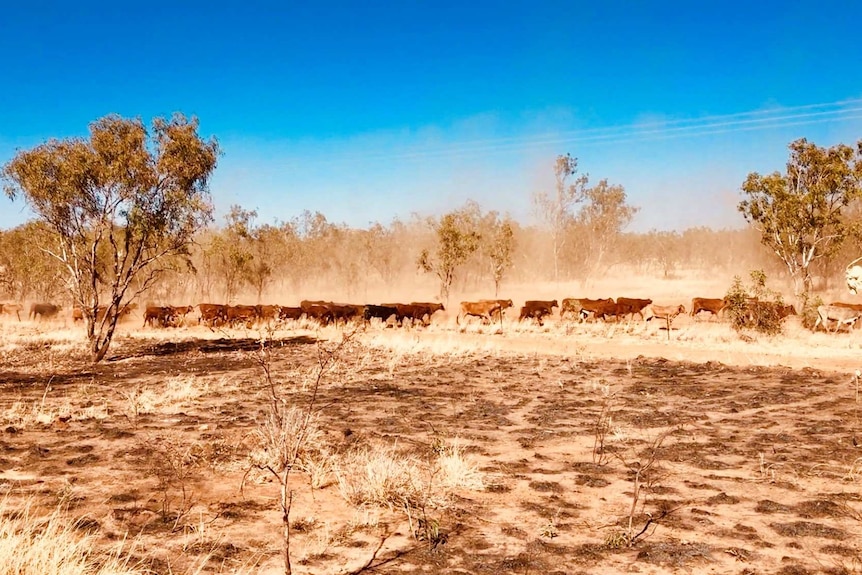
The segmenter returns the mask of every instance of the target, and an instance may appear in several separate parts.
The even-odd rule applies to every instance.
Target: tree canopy
[[[212,207],[207,185],[217,163],[219,148],[215,138],[205,142],[198,134],[198,121],[178,114],[169,119],[155,118],[150,132],[141,120],[109,115],[90,124],[89,137],[49,141],[29,150],[20,151],[3,169],[4,191],[11,199],[22,196],[31,208],[56,234],[51,243],[41,247],[63,264],[75,303],[82,308],[94,362],[103,359],[110,344],[119,316],[134,296],[146,290],[161,270],[159,262],[167,257],[186,253],[195,232],[212,220]]]
[[[741,188],[746,198],[737,205],[744,218],[761,232],[761,241],[782,260],[794,282],[798,294],[809,293],[812,285],[811,264],[821,258],[827,257],[840,247],[847,235],[849,227],[841,211],[862,197],[862,140],[855,149],[842,143],[829,148],[819,147],[803,138],[789,144],[790,154],[785,175],[777,172],[764,176],[757,173],[750,173]]]
[[[479,247],[480,235],[477,231],[478,223],[478,205],[469,202],[464,208],[450,212],[442,216],[439,220],[433,219],[429,222],[435,234],[436,247],[433,253],[427,249],[422,250],[417,261],[418,266],[427,273],[434,273],[438,277],[440,284],[440,298],[447,306],[450,291],[457,271]]]
[[[551,235],[553,262],[553,279],[557,282],[560,278],[560,266],[563,250],[567,242],[567,230],[575,219],[574,206],[584,199],[585,191],[589,177],[585,174],[575,177],[578,172],[578,160],[569,154],[557,156],[554,166],[555,182],[555,188],[553,194],[543,191],[534,194],[533,203],[538,215],[548,228]]]

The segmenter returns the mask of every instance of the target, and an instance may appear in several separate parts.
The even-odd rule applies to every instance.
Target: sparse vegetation
[[[823,300],[819,295],[803,294],[800,299],[802,307],[800,314],[803,327],[813,330],[818,318],[818,307],[824,304]]]
[[[10,509],[10,501],[4,500],[0,505],[0,575],[78,575],[85,573],[96,575],[136,575],[145,573],[132,559],[126,550],[119,546],[105,553],[97,550],[95,537],[84,530],[60,508],[56,508],[51,514],[45,517],[38,517],[29,503],[22,509]]]
[[[626,459],[624,453],[615,452],[617,458],[628,472],[631,478],[631,504],[625,522],[624,530],[620,532],[612,532],[606,539],[607,546],[613,548],[634,546],[642,537],[648,536],[651,527],[655,528],[659,521],[676,509],[662,509],[655,515],[647,514],[642,526],[636,525],[635,520],[640,502],[641,509],[645,507],[645,501],[642,501],[645,491],[651,489],[657,480],[658,470],[661,459],[661,446],[674,429],[660,433],[647,447],[643,456],[637,459]]]
[[[561,262],[568,238],[566,233],[574,219],[574,206],[582,201],[588,178],[587,174],[582,174],[572,179],[578,172],[578,159],[567,154],[557,156],[554,166],[555,186],[553,193],[549,193],[545,191],[534,193],[533,198],[533,204],[537,213],[549,231],[553,262],[552,268],[554,281],[561,279]]]
[[[386,301],[390,295],[428,300],[429,275],[416,274],[416,252],[422,269],[437,276],[441,299],[463,293],[487,295],[492,284],[506,298],[559,297],[563,289],[677,300],[680,293],[719,296],[731,272],[759,267],[746,284],[738,277],[727,294],[730,320],[697,321],[682,315],[673,343],[657,340],[655,326],[637,321],[568,323],[551,318],[543,328],[474,325],[462,332],[451,329],[452,310],[440,311],[432,325],[409,330],[312,326],[307,321],[271,322],[253,339],[246,328],[198,326],[195,319],[170,330],[120,326],[112,361],[90,366],[80,330],[65,317],[44,322],[0,316],[0,420],[3,424],[0,484],[10,502],[1,518],[35,524],[34,533],[49,533],[45,523],[20,512],[25,496],[49,511],[58,502],[91,513],[72,527],[93,545],[92,564],[109,565],[114,542],[137,535],[142,546],[120,566],[150,572],[234,573],[250,563],[263,572],[358,573],[375,570],[492,572],[621,571],[646,562],[683,569],[696,560],[719,572],[734,570],[722,561],[756,563],[788,557],[787,563],[855,552],[784,546],[783,539],[832,538],[855,550],[860,537],[844,523],[858,520],[857,502],[847,491],[862,475],[857,449],[858,405],[846,403],[847,377],[826,371],[858,364],[859,340],[853,331],[841,340],[789,327],[781,334],[781,296],[767,282],[784,264],[756,245],[757,230],[622,233],[638,208],[628,205],[624,190],[603,180],[591,189],[571,156],[560,156],[557,167],[558,200],[546,195],[544,227],[526,226],[472,202],[444,216],[352,229],[309,211],[288,222],[257,225],[257,212],[235,206],[222,226],[197,231],[193,243],[160,260],[161,274],[131,281],[127,295],[144,289],[154,299],[286,301],[323,291],[334,299]],[[39,223],[0,233],[0,291],[12,298],[56,293],[51,256],[32,250],[34,281],[21,281],[28,267],[7,254],[10,245],[53,232]],[[801,310],[805,325],[821,297],[812,293]],[[535,277],[548,276],[552,256],[555,277],[568,285],[535,283]],[[678,421],[687,422],[683,433],[662,432]],[[830,274],[825,256],[810,269]],[[114,256],[106,249],[94,261],[112,263]],[[779,362],[807,370],[759,367]],[[781,540],[758,545],[761,532]],[[749,333],[777,334],[755,340]]]
[[[731,319],[731,323],[734,329],[740,332],[745,329],[751,329],[761,334],[772,335],[780,333],[782,329],[782,320],[786,317],[781,311],[784,305],[781,294],[767,287],[767,277],[761,270],[755,270],[750,273],[750,283],[746,287],[741,280],[737,275],[725,296],[726,306],[726,312]]]
[[[559,333],[522,333],[518,339],[542,341],[543,353],[529,356],[454,338],[439,342],[433,330],[418,342],[387,331],[356,334],[353,347],[325,372],[303,454],[295,459],[287,494],[293,572],[357,572],[388,566],[415,571],[431,565],[474,571],[492,562],[514,561],[502,544],[529,549],[527,564],[575,571],[586,557],[601,570],[619,570],[634,561],[691,561],[686,541],[704,518],[728,525],[740,524],[739,511],[755,498],[776,502],[746,513],[745,527],[770,532],[772,523],[801,533],[850,534],[838,506],[802,504],[860,481],[852,404],[823,398],[847,396],[847,379],[825,372],[759,368],[635,358],[625,361],[599,359],[586,342],[595,325],[583,324],[575,335],[588,347],[572,357],[556,355],[548,345]],[[265,346],[288,426],[272,427],[263,442],[257,434],[269,420],[270,394],[248,352],[201,353],[194,348],[153,356],[152,343],[120,339],[124,360],[78,380],[66,380],[88,364],[86,355],[55,370],[63,393],[25,387],[0,407],[13,413],[46,414],[3,434],[6,489],[17,510],[20,496],[37,495],[40,509],[62,500],[91,517],[87,524],[101,553],[126,533],[141,534],[134,561],[153,571],[180,573],[199,565],[201,573],[228,572],[254,564],[257,570],[283,570],[283,554],[273,542],[282,525],[281,484],[255,468],[242,480],[250,461],[269,462],[274,452],[261,450],[263,444],[286,447],[292,461],[296,436],[318,373],[318,349],[312,342]],[[705,548],[738,549],[754,567],[771,555],[767,548],[741,549],[737,533],[701,529],[698,540]],[[39,367],[51,348],[29,345],[3,377],[12,382]],[[683,431],[644,443],[642,434],[658,437],[677,420],[689,422]],[[129,393],[139,389],[139,415],[128,419]],[[478,535],[501,545],[476,553],[471,544]],[[776,435],[768,430],[790,416],[796,425]],[[802,551],[776,546],[783,555],[804,560]],[[103,419],[85,419],[81,414],[97,405]],[[641,336],[634,332],[615,336],[626,346]],[[228,375],[213,377],[195,375],[202,366]],[[166,380],[154,375],[169,367],[176,375]],[[62,412],[72,417],[63,423],[52,416]],[[340,329],[320,332],[338,340]],[[799,526],[800,517],[822,527]],[[761,349],[760,344],[739,344],[741,349]],[[779,489],[790,479],[793,490]],[[791,442],[795,459],[786,458]]]

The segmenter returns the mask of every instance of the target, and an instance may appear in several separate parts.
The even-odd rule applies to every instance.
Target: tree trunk
[[[805,268],[803,272],[803,292],[806,297],[811,293],[813,285],[812,277],[808,268]]]
[[[119,311],[115,309],[114,316],[110,320],[104,333],[94,334],[91,338],[91,358],[93,363],[97,363],[103,360],[107,353],[112,341],[119,315]],[[105,314],[110,313],[110,310],[106,310]]]
[[[558,240],[556,234],[554,234],[552,240],[553,238],[553,252],[554,274],[554,281],[557,282],[559,281],[559,271],[558,267],[559,251]]]
[[[284,570],[285,575],[291,575],[292,571],[290,552],[290,513],[292,505],[292,493],[289,488],[289,470],[287,470],[282,478],[281,493],[281,500],[283,512],[282,523],[283,550]]]

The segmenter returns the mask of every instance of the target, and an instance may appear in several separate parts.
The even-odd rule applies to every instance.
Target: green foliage
[[[0,292],[0,298],[7,298],[19,301],[30,299],[37,299],[41,301],[51,301],[64,291],[64,270],[60,262],[43,250],[41,246],[53,246],[59,244],[56,235],[44,222],[31,221],[9,230],[4,231],[0,230]]]
[[[555,193],[541,192],[534,194],[533,201],[537,214],[550,233],[553,261],[553,276],[555,281],[560,279],[564,271],[580,273],[582,278],[605,269],[614,262],[608,261],[620,242],[623,229],[630,224],[639,208],[627,204],[627,197],[623,186],[609,184],[607,179],[602,180],[592,187],[588,187],[589,177],[585,174],[578,175],[578,160],[567,154],[558,156],[554,165],[555,181]],[[567,271],[561,268],[567,264]]]
[[[750,173],[741,187],[746,197],[737,207],[746,220],[760,231],[762,240],[784,263],[795,283],[797,293],[809,293],[812,283],[810,267],[814,261],[829,256],[839,248],[849,232],[841,211],[862,195],[862,140],[856,148],[841,144],[828,148],[820,148],[803,138],[792,142],[789,147],[791,152],[785,175],[776,172],[765,176],[755,173]]]
[[[752,329],[757,332],[769,335],[776,335],[782,331],[782,318],[778,308],[784,305],[781,294],[770,289],[766,285],[767,278],[762,270],[752,270],[750,274],[750,284],[746,287],[739,276],[735,277],[733,282],[725,296],[726,306],[726,313],[731,320],[732,327],[738,332],[744,329]]]
[[[499,296],[499,290],[501,282],[513,264],[513,256],[516,245],[514,237],[513,223],[508,217],[500,220],[495,212],[490,212],[486,218],[489,222],[489,232],[482,237],[490,244],[486,248],[487,256],[490,262],[491,273],[495,288],[495,297]]]
[[[474,207],[469,205],[462,209],[445,214],[440,220],[430,222],[435,233],[437,246],[433,254],[427,248],[421,252],[417,261],[418,266],[427,273],[435,273],[440,281],[440,298],[447,303],[451,287],[457,270],[479,248],[480,236],[476,230],[477,224],[476,219],[470,208]]]
[[[91,123],[89,139],[51,140],[32,149],[21,151],[3,168],[4,190],[11,199],[21,195],[33,211],[56,235],[56,243],[40,246],[62,264],[75,303],[83,308],[93,360],[100,361],[107,352],[119,317],[132,298],[149,287],[163,269],[160,262],[175,256],[186,256],[195,233],[211,219],[212,208],[208,188],[209,179],[216,165],[219,149],[216,140],[203,141],[198,134],[198,122],[178,114],[169,120],[155,118],[150,133],[139,119],[132,120],[110,115]],[[96,313],[104,300],[107,310],[104,314]]]
[[[818,318],[818,313],[817,308],[825,303],[819,295],[815,296],[811,296],[810,294],[803,294],[801,299],[802,307],[801,317],[802,323],[805,328],[813,330]]]
[[[582,205],[578,212],[570,233],[575,233],[575,240],[571,241],[581,259],[579,267],[586,276],[604,272],[611,263],[609,259],[620,239],[622,232],[632,221],[639,208],[627,204],[627,196],[623,186],[609,184],[606,178],[597,184],[584,190]]]
[[[271,282],[283,259],[285,237],[281,229],[268,224],[260,225],[255,223],[258,213],[254,210],[246,210],[234,204],[225,218],[225,228],[219,233],[213,234],[204,251],[204,256],[211,272],[217,276],[222,286],[225,302],[232,302],[244,285],[252,286],[257,295],[257,302],[261,302],[263,292]]]

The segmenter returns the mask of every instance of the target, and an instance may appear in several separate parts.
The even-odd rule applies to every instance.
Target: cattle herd
[[[224,327],[244,327],[305,319],[320,325],[345,325],[349,322],[368,324],[374,320],[388,327],[429,325],[435,313],[446,310],[441,303],[427,302],[368,304],[363,305],[304,300],[296,307],[273,305],[231,305],[202,303],[195,306],[146,306],[143,314],[144,326],[154,328],[176,327],[197,323],[213,329]],[[520,309],[518,322],[535,321],[539,326],[558,309],[560,319],[586,321],[633,320],[636,316],[643,320],[659,319],[667,322],[668,328],[676,317],[687,312],[685,305],[657,305],[650,299],[620,297],[615,299],[564,298],[559,304],[557,300],[527,300]],[[814,330],[836,331],[857,326],[862,313],[862,304],[836,302],[818,307]],[[456,319],[458,325],[470,318],[479,318],[484,324],[501,323],[507,310],[515,305],[510,298],[460,302]],[[728,306],[726,298],[693,298],[688,312],[692,317],[707,315],[719,319]],[[797,313],[793,306],[749,299],[745,305],[752,319],[758,312],[769,311],[780,319]],[[56,319],[63,310],[62,306],[50,303],[32,303],[27,318],[36,321]],[[23,305],[14,303],[0,303],[0,313],[22,319]],[[72,322],[82,321],[84,316],[82,308],[72,307]],[[129,315],[138,307],[133,302],[121,310],[120,319]],[[106,306],[99,306],[96,315],[97,321],[104,317]]]

